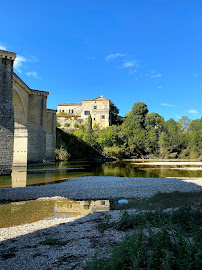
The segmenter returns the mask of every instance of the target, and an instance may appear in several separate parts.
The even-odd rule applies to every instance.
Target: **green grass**
[[[39,244],[44,245],[54,246],[55,245],[66,245],[67,242],[63,241],[59,240],[61,239],[51,238],[47,238],[46,240],[39,242]]]
[[[116,201],[115,200],[110,202],[111,204],[111,210],[117,210],[134,209],[134,208],[138,210],[161,210],[169,208],[173,208],[190,205],[194,205],[196,207],[200,207],[202,204],[202,192],[183,192],[175,191],[177,192],[167,193],[160,193],[160,192],[148,199],[128,199],[126,203],[121,204]]]
[[[150,212],[146,212],[134,215],[130,214],[125,210],[117,223],[110,221],[109,217],[106,217],[104,221],[98,225],[98,229],[102,232],[108,228],[112,228],[124,231],[130,230],[123,241],[114,247],[110,259],[107,260],[97,251],[92,261],[88,262],[86,265],[85,270],[122,270],[131,269],[138,270],[143,269],[154,270],[158,269],[167,270],[174,269],[178,270],[197,269],[197,270],[201,269],[202,257],[202,233],[201,229],[202,219],[202,215],[200,211],[196,209],[195,210],[190,207],[183,207],[178,210],[171,212],[164,212],[160,211]]]

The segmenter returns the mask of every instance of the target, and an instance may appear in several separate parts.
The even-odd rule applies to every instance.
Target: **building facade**
[[[61,125],[61,126],[65,126],[65,124],[69,123],[69,129],[75,128],[74,127],[75,123],[80,124],[84,124],[89,117],[90,116],[91,116],[92,122],[92,128],[96,125],[100,127],[101,128],[105,128],[109,126],[111,126],[111,114],[110,105],[111,103],[109,99],[105,98],[102,96],[99,97],[91,100],[83,100],[82,103],[62,103],[58,104],[57,109],[58,120]],[[63,116],[66,115],[66,117]]]

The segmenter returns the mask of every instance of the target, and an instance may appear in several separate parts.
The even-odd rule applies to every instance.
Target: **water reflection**
[[[97,212],[110,211],[110,204],[109,200],[84,201],[75,201],[67,199],[53,200],[54,199],[46,200],[38,200],[27,201],[19,202],[14,202],[7,204],[0,204],[0,228],[21,225],[34,222],[45,219],[50,218],[55,218],[75,216],[75,215],[82,216],[88,215],[88,214]]]
[[[61,215],[86,215],[92,213],[98,212],[109,211],[110,209],[110,205],[109,200],[105,200],[89,201],[76,201],[68,200],[64,200],[55,203],[55,213]]]
[[[172,166],[168,165],[163,165],[159,166],[153,165],[153,166],[142,163],[135,163],[127,161],[125,162],[107,162],[103,164],[99,163],[83,162],[73,162],[53,163],[42,166],[29,167],[27,172],[26,168],[14,168],[13,171],[12,176],[0,176],[0,187],[24,187],[27,185],[41,185],[59,182],[65,180],[69,178],[85,176],[108,176],[131,177],[146,177],[153,178],[176,177],[202,177],[202,170],[183,170],[183,165]],[[36,169],[37,169],[36,173],[32,172]],[[40,168],[43,172],[38,172]],[[29,173],[29,170],[33,171]]]
[[[20,167],[20,169],[15,167],[14,167],[12,171],[11,177],[12,179],[12,186],[13,188],[20,187],[26,187],[27,175],[27,167]]]

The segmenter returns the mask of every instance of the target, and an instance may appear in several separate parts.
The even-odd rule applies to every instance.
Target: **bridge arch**
[[[27,113],[25,103],[26,105],[26,99],[27,95],[24,95],[24,93],[20,91],[16,85],[14,83],[13,88],[12,98],[12,102],[14,109],[14,138],[13,159],[13,165],[16,166],[26,166],[27,164],[27,158],[28,142],[27,121]]]

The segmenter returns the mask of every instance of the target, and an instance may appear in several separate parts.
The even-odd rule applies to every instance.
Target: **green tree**
[[[188,131],[189,127],[191,123],[191,120],[186,116],[182,116],[184,117],[180,117],[182,118],[178,120],[178,125],[179,125],[181,130],[184,132]]]
[[[112,125],[119,123],[118,122],[117,116],[119,112],[119,110],[111,100],[110,101],[110,105],[111,117]]]

